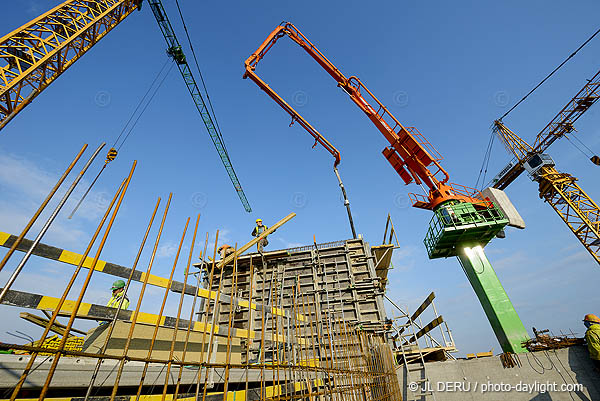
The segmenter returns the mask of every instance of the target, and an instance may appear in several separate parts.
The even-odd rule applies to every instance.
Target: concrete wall
[[[544,351],[519,355],[521,367],[503,368],[500,358],[496,356],[487,358],[427,363],[426,368],[431,387],[434,391],[436,401],[503,400],[533,400],[538,401],[555,400],[600,400],[600,373],[595,371],[586,347],[576,346],[553,351]],[[404,390],[403,399],[408,400],[416,399],[433,400],[431,396],[424,398],[417,397],[408,389],[409,383],[406,379],[405,369],[402,365],[398,370],[398,374],[401,386]],[[572,385],[579,382],[584,388],[571,391],[561,391],[561,385]],[[447,382],[457,382],[461,388],[451,383],[455,391],[449,391]],[[409,374],[411,380],[417,380],[418,371]],[[531,391],[524,386],[535,386]],[[556,386],[556,392],[549,387]],[[493,392],[491,386],[497,387]],[[550,390],[544,392],[544,387]]]

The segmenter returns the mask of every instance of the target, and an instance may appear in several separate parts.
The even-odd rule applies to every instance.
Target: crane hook
[[[118,152],[115,148],[111,148],[108,152],[106,157],[105,164],[107,164],[115,159],[118,153]]]

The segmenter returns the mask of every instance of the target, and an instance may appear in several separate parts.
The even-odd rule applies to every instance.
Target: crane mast
[[[284,23],[276,28],[245,62],[244,78],[250,78],[292,117],[292,121],[297,121],[320,143],[336,156],[335,152],[321,134],[286,102],[264,81],[255,72],[258,63],[281,37],[287,36],[301,47],[336,81],[338,85],[367,116],[390,144],[381,152],[406,184],[415,183],[426,187],[427,196],[411,194],[414,207],[431,210],[435,213],[424,241],[430,258],[457,256],[471,284],[479,299],[500,344],[505,352],[525,352],[521,342],[528,339],[527,332],[483,251],[483,247],[505,227],[508,221],[500,210],[477,190],[449,182],[449,175],[440,164],[441,156],[417,129],[403,126],[361,81],[355,76],[347,77],[338,69],[291,23]],[[340,162],[338,153],[334,165]]]

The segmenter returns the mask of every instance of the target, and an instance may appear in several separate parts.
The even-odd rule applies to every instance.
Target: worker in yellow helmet
[[[595,366],[597,371],[600,372],[600,318],[593,314],[586,314],[583,321],[587,329],[585,335],[585,339],[587,344],[590,357]]]
[[[268,229],[268,227],[267,226],[263,224],[262,219],[258,218],[257,220],[256,218],[256,225],[254,229],[253,230],[251,235],[255,237],[259,237],[262,233]],[[257,246],[258,252],[262,252],[263,248],[268,245],[268,241],[266,237],[257,243]]]

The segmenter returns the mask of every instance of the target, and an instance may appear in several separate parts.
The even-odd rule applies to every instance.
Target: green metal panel
[[[499,208],[489,202],[481,202],[480,204],[448,202],[437,208],[434,213],[427,233],[424,242],[430,259],[446,257],[457,256],[463,246],[479,245],[484,246],[500,231],[508,224],[508,220],[503,214]]]
[[[457,256],[483,308],[495,334],[504,352],[523,353],[528,351],[522,347],[522,342],[530,339],[526,330],[485,254],[482,246],[460,248]]]

